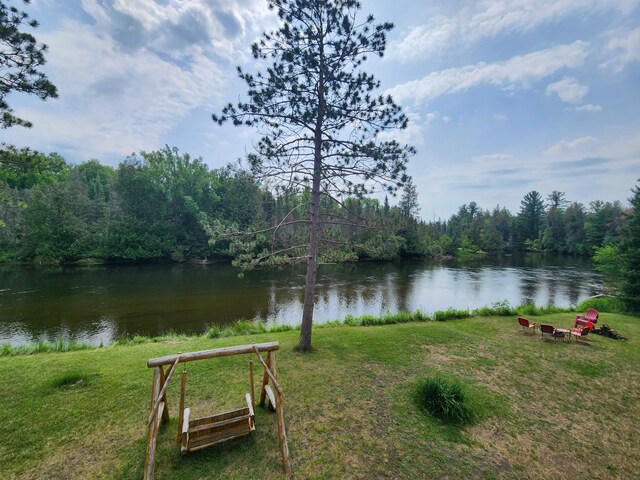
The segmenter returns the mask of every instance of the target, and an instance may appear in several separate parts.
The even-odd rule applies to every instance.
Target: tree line
[[[503,207],[497,206],[492,210],[483,210],[474,202],[462,205],[457,212],[448,220],[443,222],[439,221],[426,224],[424,228],[431,229],[434,246],[439,252],[451,255],[471,255],[484,252],[497,253],[516,251],[534,251],[575,255],[592,255],[595,248],[618,243],[621,237],[622,228],[625,222],[625,210],[620,201],[606,202],[600,200],[592,201],[586,207],[583,203],[567,201],[564,192],[554,191],[547,196],[546,201],[538,191],[531,191],[525,195],[521,202],[520,209],[515,215]]]
[[[244,170],[230,167],[211,169],[200,159],[166,146],[160,150],[131,155],[114,168],[92,159],[74,166],[55,153],[47,155],[27,149],[5,148],[0,154],[0,261],[71,262],[86,259],[101,259],[109,261],[148,261],[233,260],[239,265],[280,264],[303,259],[309,226],[306,217],[311,195],[310,189],[291,192],[269,189]],[[544,200],[538,192],[530,192],[522,199],[520,211],[514,215],[503,206],[484,211],[474,201],[463,205],[448,220],[426,221],[420,219],[416,187],[409,179],[396,206],[370,198],[347,197],[339,204],[323,197],[322,213],[325,224],[319,255],[321,262],[355,261],[360,259],[387,260],[398,258],[478,255],[528,250],[577,255],[592,255],[595,248],[619,245],[625,220],[625,210],[620,202],[593,201],[587,207],[577,202],[569,203],[562,192],[554,191]]]

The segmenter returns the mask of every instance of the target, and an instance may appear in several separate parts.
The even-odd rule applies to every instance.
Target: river
[[[262,269],[239,275],[237,270],[228,265],[172,265],[132,265],[39,269],[20,267],[0,267],[0,343],[22,344],[36,340],[72,339],[96,344],[109,342],[124,335],[156,335],[168,332],[202,333],[212,324],[224,325],[241,318],[261,320],[269,324],[298,324],[301,318],[305,268]],[[599,279],[589,260],[577,258],[531,254],[522,256],[517,255],[462,262],[409,261],[320,266],[314,321],[319,323],[342,318],[347,315],[378,314],[388,312],[421,310],[428,313],[453,307],[460,309],[489,306],[497,301],[508,300],[512,306],[528,302],[543,305],[570,306],[597,292]]]

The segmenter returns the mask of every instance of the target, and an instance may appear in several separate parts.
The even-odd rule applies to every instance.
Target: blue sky
[[[418,187],[422,217],[428,220],[453,214],[461,204],[475,201],[485,209],[498,204],[516,212],[525,193],[536,189],[545,197],[553,190],[565,191],[568,199],[586,204],[595,199],[625,201],[640,175],[640,0],[393,0],[362,0],[362,14],[373,13],[377,20],[394,22],[385,57],[364,65],[382,81],[382,88],[404,107],[411,120],[409,127],[395,137],[418,148],[408,167]],[[276,22],[265,0],[35,0],[25,9],[42,24],[35,35],[49,45],[47,75],[59,88],[60,98],[46,101],[12,93],[8,101],[18,114],[34,122],[32,130],[16,127],[0,132],[0,141],[59,153],[73,163],[93,158],[114,166],[132,152],[157,149],[167,144],[204,159],[211,167],[220,167],[251,152],[256,133],[250,129],[216,126],[209,117],[226,103],[239,99],[245,90],[234,69],[238,64],[251,71],[259,67],[250,56],[250,43]]]

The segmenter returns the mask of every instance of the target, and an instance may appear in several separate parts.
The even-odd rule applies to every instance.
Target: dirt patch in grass
[[[51,455],[47,455],[43,461],[37,467],[20,476],[20,478],[37,480],[45,478],[49,479],[64,480],[75,478],[113,478],[113,473],[120,468],[122,463],[121,452],[133,448],[140,433],[140,431],[130,430],[126,436],[119,425],[117,430],[99,430],[84,438],[80,435],[69,441],[67,445]]]

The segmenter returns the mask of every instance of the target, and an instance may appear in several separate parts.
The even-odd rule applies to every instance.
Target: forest
[[[56,153],[44,154],[28,149],[4,148],[0,157],[0,261],[38,263],[173,261],[232,261],[241,266],[290,263],[303,259],[308,235],[307,212],[310,199],[309,190],[287,191],[269,188],[268,184],[260,183],[249,173],[236,166],[212,169],[201,159],[167,146],[160,150],[130,155],[114,168],[93,160],[73,165]],[[385,198],[383,202],[367,197],[349,197],[338,203],[327,199],[322,206],[323,224],[320,261],[325,263],[424,257],[470,257],[516,251],[533,251],[590,256],[603,247],[615,247],[620,241],[626,210],[620,202],[594,201],[586,205],[566,199],[562,191],[552,191],[545,197],[536,191],[526,193],[516,214],[499,205],[485,210],[473,202],[465,203],[447,220],[424,221],[419,217],[418,194],[415,186],[410,180],[397,198]]]

